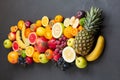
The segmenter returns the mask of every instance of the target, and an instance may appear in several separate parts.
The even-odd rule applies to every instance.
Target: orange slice
[[[30,46],[26,47],[26,48],[25,52],[28,57],[32,57],[34,52],[34,47],[33,46]]]

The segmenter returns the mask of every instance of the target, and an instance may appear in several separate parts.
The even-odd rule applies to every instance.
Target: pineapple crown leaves
[[[89,12],[87,10],[86,15],[84,27],[87,31],[92,31],[97,32],[100,28],[100,26],[102,22],[102,16],[101,18],[102,14],[102,10],[98,8],[92,7],[91,8]]]

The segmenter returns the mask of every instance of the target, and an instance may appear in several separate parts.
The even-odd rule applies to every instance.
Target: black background
[[[0,0],[0,80],[120,80],[120,41],[120,14],[120,1],[118,0]],[[58,14],[61,14],[66,17],[70,17],[76,13],[79,9],[88,10],[89,10],[91,6],[95,6],[100,8],[103,9],[104,21],[104,27],[102,31],[106,41],[106,46],[102,56],[97,61],[89,63],[88,67],[84,69],[79,69],[75,67],[75,66],[66,71],[62,71],[56,67],[51,63],[45,64],[46,65],[40,64],[34,64],[33,66],[25,68],[22,67],[17,65],[11,65],[7,60],[7,55],[10,50],[8,50],[3,47],[3,43],[4,39],[6,39],[9,32],[10,26],[15,25],[17,24],[18,20],[22,19],[25,20],[30,20],[34,23],[37,19],[41,19],[42,16],[46,15],[50,18],[54,18],[53,17]]]

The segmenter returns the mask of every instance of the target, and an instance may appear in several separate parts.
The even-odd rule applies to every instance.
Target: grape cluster
[[[57,62],[54,62],[55,65],[63,71],[65,71],[72,66],[72,63],[69,63],[65,62],[63,58],[62,57],[60,58],[59,59]]]
[[[26,62],[25,58],[24,58],[21,56],[19,56],[18,60],[18,64],[23,65],[21,66],[26,66],[27,65]]]

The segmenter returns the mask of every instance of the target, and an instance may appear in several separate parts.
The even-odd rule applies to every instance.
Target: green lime
[[[25,50],[22,50],[22,53],[21,55],[24,59],[26,56]]]
[[[85,18],[81,18],[80,21],[80,25],[83,26],[84,26]]]

